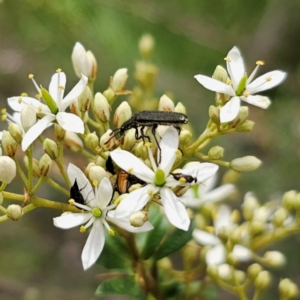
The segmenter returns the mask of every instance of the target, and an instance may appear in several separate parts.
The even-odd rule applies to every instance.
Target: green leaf
[[[167,235],[167,236],[164,240],[159,246],[156,250],[154,254],[154,259],[157,260],[161,259],[179,250],[180,249],[188,242],[192,239],[192,233],[195,227],[195,221],[191,219],[191,223],[189,228],[188,231],[184,231],[174,227]]]
[[[156,207],[150,211],[150,215],[149,218],[154,227],[154,229],[150,231],[145,233],[145,235],[143,247],[140,256],[143,259],[148,259],[154,253],[156,248],[158,247],[165,235],[169,226],[169,223],[165,216],[161,213],[158,207]],[[152,215],[156,216],[152,219]]]
[[[107,235],[106,237],[105,244],[104,248],[97,262],[98,263],[108,269],[119,269],[128,268],[131,266],[131,262],[129,253],[127,245],[124,240],[119,236],[113,236]]]
[[[124,277],[112,278],[106,280],[99,285],[96,291],[96,295],[116,294],[123,295],[129,295],[141,300],[146,299],[146,298],[143,292],[140,287],[136,282],[134,278],[134,276],[128,276]]]

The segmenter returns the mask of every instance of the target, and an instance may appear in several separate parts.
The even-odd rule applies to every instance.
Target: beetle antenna
[[[108,139],[104,144],[105,145],[109,143],[113,138],[120,134],[120,128],[115,128],[117,129],[114,129],[109,135],[112,137]],[[117,132],[116,134],[114,133]]]

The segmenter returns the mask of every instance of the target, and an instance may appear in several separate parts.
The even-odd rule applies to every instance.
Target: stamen
[[[182,152],[178,149],[175,150],[175,155],[178,157],[180,157],[181,153]]]
[[[115,231],[111,229],[108,231],[108,232],[110,236],[115,236]]]
[[[22,101],[22,97],[19,97],[18,99],[18,103],[20,103],[21,105]]]
[[[37,84],[34,78],[34,75],[33,74],[29,74],[28,78],[29,76],[29,79],[31,79],[35,87],[39,94],[40,93],[41,93],[40,89]]]
[[[247,91],[244,91],[243,94],[244,97],[247,97],[251,94]]]
[[[39,100],[41,97],[42,99],[42,95],[39,93],[34,96]]]
[[[266,77],[266,81],[271,81],[273,79],[270,77]]]
[[[261,66],[265,64],[263,61],[260,60],[256,62],[256,65],[260,65]]]
[[[80,228],[80,232],[82,233],[86,232],[86,228],[83,224]]]
[[[214,227],[212,226],[205,226],[205,230],[208,231],[208,232],[213,234],[215,231]]]
[[[64,90],[64,87],[62,86],[58,86],[58,89],[63,90]]]
[[[153,154],[150,147],[147,147],[148,155],[152,168],[156,173],[157,170],[157,166],[154,159]]]
[[[40,105],[38,108],[39,113],[40,112],[42,112],[42,107]]]
[[[74,205],[75,201],[74,199],[71,199],[67,202],[71,205]]]
[[[233,84],[232,83],[232,82],[228,77],[226,80],[226,84],[229,85]]]
[[[134,169],[133,168],[129,168],[131,169],[128,169],[127,173],[131,174],[132,173]]]
[[[4,121],[5,121],[7,117],[6,113],[5,115],[4,113],[1,118],[3,122]]]
[[[120,198],[118,198],[113,202],[117,205],[119,205],[120,201],[121,202]]]
[[[29,79],[33,79],[34,75],[33,74],[29,74],[28,77]]]
[[[55,71],[58,73],[59,73],[63,70],[60,68],[59,68]]]
[[[7,110],[5,109],[7,108],[2,108],[1,111],[2,114],[5,114]]]
[[[27,97],[28,97],[28,94],[25,92],[24,92],[20,94],[22,95],[20,96]]]
[[[93,180],[92,183],[94,186],[98,186],[99,182],[97,180]]]
[[[147,190],[149,191],[147,192],[149,196],[151,196],[152,198],[153,194],[153,190],[149,189],[151,190]]]
[[[231,62],[231,58],[229,57],[225,57],[224,60],[228,62]]]
[[[151,142],[147,142],[143,145],[145,145],[145,147],[149,147],[149,149],[152,145],[152,143]]]

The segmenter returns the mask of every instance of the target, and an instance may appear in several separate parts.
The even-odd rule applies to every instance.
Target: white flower
[[[214,222],[214,227],[216,235],[207,232],[196,228],[193,232],[193,237],[195,241],[202,245],[207,245],[212,247],[206,252],[206,261],[207,265],[218,265],[223,264],[226,260],[226,256],[227,252],[225,247],[221,240],[216,236],[220,231],[226,230],[229,234],[234,229],[235,225],[231,219],[231,211],[228,206],[222,205],[218,209],[216,218]],[[233,248],[232,252],[238,261],[246,261],[252,259],[252,253],[246,246],[236,244]]]
[[[25,151],[44,130],[53,124],[53,122],[57,122],[63,129],[77,133],[84,133],[84,123],[79,117],[73,114],[65,112],[67,108],[83,91],[87,83],[87,77],[83,75],[77,84],[65,98],[63,98],[66,81],[66,74],[58,70],[52,77],[49,87],[49,93],[44,89],[38,87],[32,76],[30,76],[40,96],[43,94],[46,105],[42,103],[38,100],[27,96],[20,96],[8,98],[8,104],[14,111],[21,112],[25,104],[30,105],[36,110],[37,115],[42,115],[43,117],[27,131],[23,138],[22,145],[22,150]]]
[[[212,78],[202,75],[196,75],[195,77],[199,83],[208,89],[216,92],[226,94],[233,97],[220,109],[220,119],[221,123],[229,122],[236,118],[239,112],[240,104],[240,99],[250,104],[266,109],[271,103],[268,97],[257,95],[254,96],[253,94],[270,89],[281,83],[286,78],[286,73],[281,71],[272,71],[265,74],[252,81],[260,65],[264,62],[258,61],[256,67],[249,77],[246,75],[243,59],[237,47],[233,47],[229,52],[225,59],[227,62],[227,68],[230,78],[228,84],[222,82]]]
[[[83,232],[92,225],[92,228],[83,250],[81,258],[85,270],[91,267],[96,261],[100,255],[104,246],[105,238],[104,228],[105,226],[112,236],[114,232],[107,223],[108,220],[129,231],[136,232],[150,231],[153,227],[148,221],[141,227],[135,227],[131,226],[128,220],[114,218],[111,210],[115,208],[116,204],[109,205],[113,193],[113,189],[108,178],[103,178],[99,185],[95,188],[95,192],[90,183],[82,171],[73,164],[69,164],[67,171],[72,183],[76,180],[80,191],[86,204],[74,203],[77,207],[84,209],[87,212],[77,213],[68,213],[54,219],[54,226],[64,229],[67,229],[84,224],[81,228],[82,233]]]
[[[115,214],[116,217],[128,217],[132,214],[142,209],[152,198],[155,194],[160,193],[160,199],[166,215],[170,222],[176,227],[186,231],[189,228],[190,220],[184,205],[181,201],[170,188],[180,184],[170,173],[178,152],[178,142],[179,140],[177,130],[170,126],[163,136],[160,145],[161,151],[158,151],[158,162],[161,154],[161,162],[156,166],[152,153],[148,147],[149,157],[153,170],[148,167],[138,158],[129,152],[122,150],[115,150],[110,153],[111,157],[120,168],[146,182],[147,185],[130,193],[128,196],[123,199],[116,209]],[[197,178],[197,182],[202,182],[215,173],[219,169],[217,165],[209,163],[199,163],[193,167],[185,170],[186,174],[196,174]]]
[[[212,189],[216,182],[217,176],[215,175],[200,184],[192,186],[180,199],[187,207],[193,208],[197,208],[209,202],[218,202],[224,200],[237,191],[235,186],[232,184],[225,184],[218,187],[214,189]]]

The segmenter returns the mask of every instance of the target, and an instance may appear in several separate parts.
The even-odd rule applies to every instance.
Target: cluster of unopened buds
[[[6,154],[0,157],[1,202],[2,220],[18,220],[25,213],[39,207],[46,207],[63,210],[63,215],[54,218],[54,226],[64,229],[80,226],[81,233],[90,228],[89,235],[82,253],[83,269],[89,269],[98,259],[104,248],[106,231],[111,237],[126,231],[135,233],[156,230],[149,215],[154,206],[157,214],[164,214],[170,224],[182,231],[187,232],[197,245],[204,246],[201,255],[206,263],[209,276],[228,289],[253,281],[258,290],[266,286],[270,274],[260,266],[278,267],[285,263],[284,255],[277,251],[268,251],[261,257],[254,251],[292,231],[298,226],[296,217],[300,199],[297,193],[284,195],[282,205],[275,203],[260,205],[253,194],[246,194],[242,209],[243,223],[239,221],[241,214],[224,205],[215,204],[237,195],[237,188],[229,181],[215,189],[211,189],[219,166],[230,168],[228,177],[244,172],[255,171],[262,162],[254,156],[247,156],[227,161],[223,160],[224,148],[215,145],[203,154],[203,148],[215,137],[227,133],[251,131],[254,124],[248,117],[248,107],[241,106],[241,101],[266,109],[271,103],[267,97],[253,94],[272,88],[282,82],[287,75],[281,71],[272,71],[253,80],[259,66],[263,64],[260,60],[254,71],[248,77],[239,50],[234,46],[226,56],[227,71],[221,66],[217,67],[212,77],[201,75],[194,76],[205,88],[216,92],[216,104],[209,107],[209,120],[203,133],[194,140],[184,105],[180,102],[176,104],[164,94],[159,101],[153,96],[149,97],[153,88],[157,68],[148,62],[154,46],[152,37],[144,36],[140,43],[140,51],[144,60],[136,64],[136,76],[138,86],[131,91],[124,89],[128,77],[126,68],[118,69],[110,79],[108,88],[102,93],[98,92],[93,95],[93,86],[97,73],[97,62],[92,52],[86,51],[80,43],[76,43],[72,55],[75,73],[81,79],[65,97],[66,75],[59,68],[52,77],[48,89],[38,84],[32,75],[28,75],[38,92],[34,98],[24,94],[8,98],[8,105],[14,111],[12,115],[3,109],[3,119],[10,125],[1,134],[2,146]],[[37,196],[45,182],[67,195],[70,204],[50,201]],[[84,171],[71,162],[66,168],[64,161],[64,150],[66,146],[89,161]],[[6,191],[6,186],[12,182],[17,172],[25,185],[25,193],[21,195]],[[54,161],[67,187],[63,187],[60,181],[51,177],[51,166]],[[112,106],[121,95],[129,95],[129,99],[120,103],[114,111],[113,120],[116,129],[111,129]],[[235,269],[239,261],[257,261],[248,267],[248,280],[245,272]],[[3,199],[23,201],[23,205],[10,204],[6,209],[3,205]],[[35,150],[39,142],[45,152],[37,161]],[[27,174],[22,168],[18,161],[22,149]],[[141,103],[142,95],[148,95],[148,101]],[[132,114],[132,108],[136,110],[136,114]],[[48,138],[43,137],[46,131]]]

